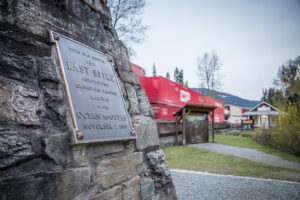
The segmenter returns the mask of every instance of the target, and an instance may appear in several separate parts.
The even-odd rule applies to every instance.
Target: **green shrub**
[[[261,144],[275,148],[285,152],[293,154],[299,157],[300,155],[300,108],[295,105],[289,104],[287,107],[287,112],[280,114],[275,123],[275,127],[269,130],[267,129],[255,129],[255,132],[253,136],[253,139]]]
[[[269,146],[271,145],[271,135],[268,129],[258,128],[256,129],[255,129],[253,137],[254,140],[264,145]]]
[[[271,132],[271,146],[272,146],[283,151],[300,156],[300,110],[297,106],[290,104],[287,109],[287,112],[285,113],[280,114],[276,122],[275,126]]]

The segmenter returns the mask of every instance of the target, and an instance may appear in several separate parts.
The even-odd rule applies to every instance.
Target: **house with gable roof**
[[[268,129],[273,126],[275,125],[276,118],[278,117],[279,111],[278,109],[268,103],[264,101],[261,102],[249,111],[242,114],[242,116],[254,121],[253,122],[254,128],[264,128]]]

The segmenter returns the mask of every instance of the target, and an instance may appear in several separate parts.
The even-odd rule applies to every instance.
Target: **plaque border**
[[[108,57],[111,66],[114,74],[117,80],[118,89],[119,89],[121,96],[123,104],[130,126],[131,130],[134,131],[130,117],[127,109],[126,108],[125,100],[120,87],[119,79],[116,73],[114,65],[113,57],[100,51],[82,43],[54,31],[50,30],[49,31],[51,42],[55,43],[56,50],[60,67],[61,74],[64,81],[64,85],[67,97],[68,104],[70,111],[72,119],[73,125],[72,129],[73,135],[73,145],[78,144],[97,143],[101,142],[118,141],[131,140],[135,140],[136,138],[136,134],[129,137],[122,137],[107,139],[97,139],[81,140],[77,138],[77,136],[78,128],[76,119],[74,109],[69,90],[68,82],[65,73],[65,71],[57,39],[55,39],[56,36],[61,37],[63,37],[76,43],[80,45],[82,45],[90,49]]]

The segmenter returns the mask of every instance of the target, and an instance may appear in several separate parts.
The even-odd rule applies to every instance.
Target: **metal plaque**
[[[97,50],[57,33],[50,31],[51,38],[56,44],[62,75],[64,80],[74,127],[74,133],[75,143],[85,143],[101,141],[124,140],[136,138],[121,92],[116,74],[112,64],[113,62],[111,57]]]

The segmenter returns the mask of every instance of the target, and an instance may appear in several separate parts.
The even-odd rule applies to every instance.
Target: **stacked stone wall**
[[[156,123],[153,119],[153,112],[144,91],[140,86],[138,78],[132,71],[127,51],[112,27],[110,12],[104,0],[1,0],[0,5],[0,199],[134,199],[177,199],[169,170],[159,145]],[[50,39],[49,30],[55,31],[112,56],[126,105],[136,131],[137,139],[133,141],[123,141],[77,145],[72,145],[72,132],[73,126],[62,79],[55,46]]]

